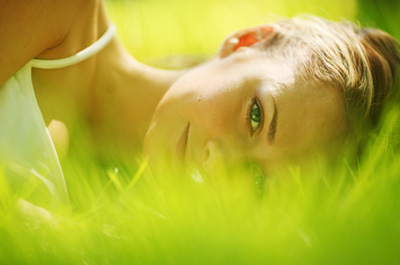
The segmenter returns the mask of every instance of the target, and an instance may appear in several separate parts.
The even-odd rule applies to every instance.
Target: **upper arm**
[[[0,86],[24,65],[30,60],[47,49],[55,46],[60,43],[67,33],[77,7],[79,6],[79,0],[0,0]]]

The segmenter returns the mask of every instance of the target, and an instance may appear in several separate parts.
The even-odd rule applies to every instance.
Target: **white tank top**
[[[69,201],[68,194],[63,174],[57,154],[53,143],[44,121],[36,99],[32,82],[32,68],[53,69],[67,67],[81,62],[95,54],[108,44],[115,34],[115,26],[111,24],[108,30],[97,41],[87,48],[76,54],[67,58],[51,60],[37,59],[33,59],[23,67],[0,87],[0,174],[3,170],[7,177],[11,177],[11,185],[17,188],[21,188],[26,183],[33,183],[32,179],[44,184],[51,196],[50,208],[54,208],[63,205],[68,205]],[[29,192],[29,187],[25,191]]]

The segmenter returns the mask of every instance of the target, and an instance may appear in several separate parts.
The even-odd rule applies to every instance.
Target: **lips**
[[[178,140],[176,148],[176,155],[179,161],[180,160],[184,160],[185,156],[187,143],[190,124],[189,122],[188,124],[185,128],[182,134]]]

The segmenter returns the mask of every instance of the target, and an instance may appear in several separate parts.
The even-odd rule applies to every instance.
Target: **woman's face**
[[[144,147],[145,154],[155,163],[160,159],[177,164],[190,164],[210,171],[219,160],[232,165],[236,165],[249,162],[257,164],[266,172],[293,159],[300,158],[319,148],[325,148],[344,131],[345,123],[344,108],[338,91],[332,87],[323,86],[316,82],[308,82],[297,80],[291,63],[274,61],[266,57],[262,51],[254,48],[241,48],[228,57],[215,60],[191,71],[178,80],[165,95],[157,107],[145,140]]]

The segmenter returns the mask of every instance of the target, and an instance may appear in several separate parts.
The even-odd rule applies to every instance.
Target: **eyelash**
[[[246,122],[248,126],[250,129],[250,135],[252,136],[262,127],[264,120],[264,113],[263,108],[261,103],[257,97],[256,97],[252,99],[251,104],[250,103],[246,112]],[[251,117],[253,109],[255,105],[257,105],[260,111],[260,119],[259,124],[255,130],[253,130],[251,122],[252,121],[252,117]]]

